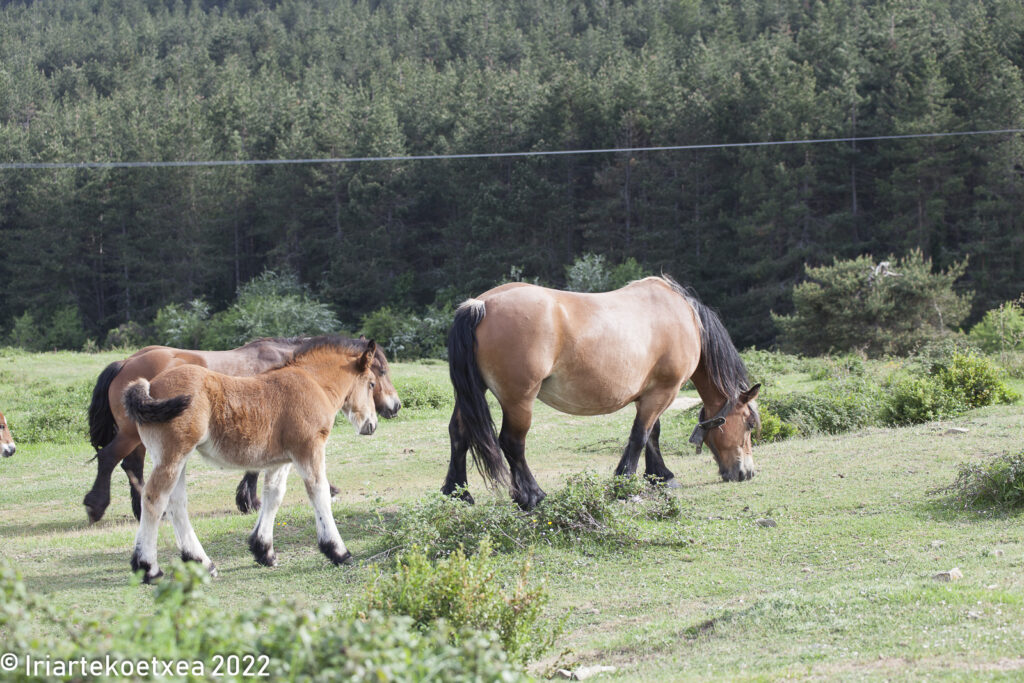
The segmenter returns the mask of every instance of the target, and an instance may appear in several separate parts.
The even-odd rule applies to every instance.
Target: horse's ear
[[[740,394],[739,398],[742,403],[748,403],[753,400],[757,398],[761,385],[762,384],[758,383],[746,391]]]
[[[376,349],[376,344],[374,340],[370,340],[368,343],[364,352],[360,357],[358,365],[360,372],[364,372],[369,367],[375,357]]]

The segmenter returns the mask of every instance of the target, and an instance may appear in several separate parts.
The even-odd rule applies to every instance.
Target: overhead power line
[[[700,150],[862,142],[1009,134],[1016,134],[1024,132],[1022,128],[872,136],[749,142],[585,149],[443,154],[284,159],[206,160],[95,162],[20,162],[0,163],[0,170],[149,168],[290,165],[417,161],[560,156]]]

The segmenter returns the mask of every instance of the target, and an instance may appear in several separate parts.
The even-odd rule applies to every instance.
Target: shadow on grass
[[[64,533],[87,530],[91,527],[86,518],[79,520],[68,520],[31,523],[31,522],[0,525],[0,537],[9,538],[28,537],[58,533]]]

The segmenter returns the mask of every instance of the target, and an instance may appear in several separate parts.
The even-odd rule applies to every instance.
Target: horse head
[[[6,420],[2,413],[0,413],[0,447],[3,457],[9,457],[14,455],[16,448],[13,438]]]
[[[391,419],[397,415],[401,407],[401,402],[396,389],[391,381],[389,364],[382,348],[377,345],[373,359],[372,368],[376,377],[373,392],[373,398],[377,413],[385,419]],[[359,341],[367,341],[366,336],[360,336]]]
[[[377,427],[377,410],[374,399],[376,388],[379,382],[379,377],[374,371],[374,362],[377,349],[375,342],[371,340],[367,343],[366,348],[360,355],[355,364],[356,376],[341,409],[360,435],[372,435]]]
[[[737,399],[728,401],[714,417],[707,418],[702,409],[698,424],[691,436],[690,442],[697,445],[697,453],[700,453],[702,444],[707,443],[718,465],[720,474],[725,481],[742,481],[751,479],[755,473],[753,463],[751,433],[760,431],[760,419],[755,401],[761,384],[757,384],[740,393]]]

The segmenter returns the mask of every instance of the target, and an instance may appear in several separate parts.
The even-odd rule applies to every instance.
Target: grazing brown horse
[[[2,413],[0,413],[0,453],[4,457],[10,457],[14,455],[16,451],[16,447],[6,419]]]
[[[372,368],[376,344],[337,337],[317,337],[300,346],[285,366],[250,377],[231,377],[193,364],[166,370],[151,382],[139,378],[130,383],[123,394],[123,408],[135,425],[155,465],[144,487],[142,513],[131,562],[133,571],[143,570],[146,583],[161,575],[157,561],[157,539],[160,522],[165,510],[170,518],[183,560],[200,562],[214,575],[216,570],[196,536],[188,518],[185,475],[187,458],[193,450],[217,465],[247,470],[268,470],[264,488],[265,500],[248,544],[258,563],[272,567],[277,559],[273,547],[274,518],[284,494],[288,471],[293,464],[302,478],[315,513],[319,549],[337,566],[352,558],[336,528],[325,467],[325,446],[338,412],[342,410],[359,434],[372,435],[378,423],[372,394],[376,379]]]
[[[289,338],[262,338],[230,351],[210,351],[188,350],[162,346],[148,346],[124,360],[111,363],[100,375],[95,385],[89,410],[90,441],[97,450],[97,474],[95,482],[83,501],[90,521],[95,522],[102,518],[110,502],[110,486],[112,472],[119,462],[129,477],[129,487],[134,515],[140,519],[141,507],[138,491],[132,480],[141,486],[146,452],[133,423],[126,415],[121,405],[121,397],[126,386],[137,378],[152,379],[165,370],[187,364],[200,366],[224,374],[236,376],[250,376],[281,365],[291,358],[294,350],[310,339],[303,337]],[[372,367],[377,376],[374,394],[375,405],[381,416],[387,418],[395,417],[402,405],[390,378],[388,360],[378,346]],[[243,477],[236,490],[236,506],[245,513],[258,509],[260,504],[256,486],[259,473],[249,472]]]
[[[612,292],[593,294],[565,292],[521,283],[502,285],[460,305],[448,338],[449,371],[457,399],[450,425],[451,459],[442,491],[449,495],[466,486],[466,453],[471,449],[478,468],[488,480],[509,484],[513,499],[526,510],[535,507],[545,496],[525,462],[525,437],[531,425],[534,400],[538,399],[560,411],[576,415],[608,414],[633,402],[637,411],[627,445],[614,473],[634,474],[643,451],[647,477],[669,483],[675,476],[664,464],[659,445],[660,417],[677,396],[682,383],[691,378],[705,405],[690,442],[709,445],[725,481],[741,481],[754,477],[750,433],[760,425],[755,401],[760,385],[750,386],[744,365],[717,315],[669,277],[649,277]],[[488,389],[495,394],[503,412],[500,436],[496,434],[484,393]]]

